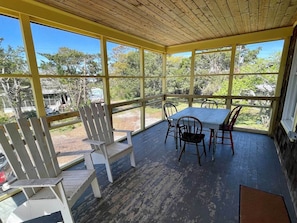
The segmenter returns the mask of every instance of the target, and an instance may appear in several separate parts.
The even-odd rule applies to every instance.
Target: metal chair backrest
[[[184,117],[180,117],[177,122],[179,136],[181,140],[188,142],[190,142],[197,143],[197,139],[200,143],[201,139],[202,138],[197,138],[197,135],[202,135],[202,125],[201,121],[197,118],[192,116],[182,116]]]
[[[218,108],[218,105],[216,101],[212,100],[206,100],[201,103],[201,108]]]
[[[205,144],[205,140],[204,142],[205,134],[202,133],[203,127],[201,122],[198,118],[191,116],[182,116],[184,117],[180,117],[177,121],[177,126],[180,142],[180,146],[182,141],[184,142],[178,160],[180,161],[182,155],[185,151],[185,145],[189,143],[195,144],[196,148],[197,156],[199,165],[201,165],[200,158],[201,156],[199,151],[198,144],[202,142],[203,144],[203,152],[206,157]]]
[[[167,117],[169,117],[177,112],[177,108],[176,107],[173,103],[169,102],[166,102],[163,106],[163,108],[166,120],[171,123],[171,120]]]
[[[229,122],[224,125],[225,129],[232,131],[235,123],[237,119],[242,108],[242,106],[238,105],[240,106],[237,106],[231,111],[228,121]]]

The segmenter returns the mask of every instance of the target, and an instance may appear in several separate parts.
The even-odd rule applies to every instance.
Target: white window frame
[[[295,133],[297,121],[297,44],[296,42],[295,46],[293,58],[292,63],[289,80],[288,86],[287,90],[282,118],[281,122],[285,130],[290,138],[295,139],[296,139],[296,135],[294,134],[292,136],[292,132]]]

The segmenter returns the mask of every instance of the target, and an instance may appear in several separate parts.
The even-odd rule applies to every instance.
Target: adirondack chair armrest
[[[128,130],[121,130],[113,129],[113,132],[126,132],[127,136],[127,140],[128,144],[132,145],[132,132],[134,131]]]
[[[41,187],[51,187],[55,186],[62,181],[63,178],[44,178],[40,179],[28,179],[18,180],[8,186],[11,188],[24,188]]]
[[[90,144],[99,146],[105,144],[105,142],[104,141],[94,140],[92,140],[87,138],[82,140],[84,141],[82,142],[85,142]]]
[[[125,130],[113,129],[114,132],[124,132],[132,134],[133,131],[131,130]]]
[[[127,137],[131,137],[132,136],[132,132],[134,131],[130,130],[125,130],[113,129],[113,132],[125,132],[127,135]]]
[[[82,155],[91,153],[95,150],[78,150],[76,151],[65,152],[61,153],[62,152],[57,153],[57,155],[58,157],[65,156]]]

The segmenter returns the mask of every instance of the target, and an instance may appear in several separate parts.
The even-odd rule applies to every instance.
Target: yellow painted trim
[[[167,62],[167,57],[165,53],[163,54],[162,55],[162,73],[163,71],[162,80],[162,94],[165,94],[167,91],[167,83],[166,85],[167,77],[166,79],[167,75],[166,74],[167,70],[166,66]]]
[[[6,14],[11,14],[16,15],[16,13],[21,13],[30,16],[30,20],[34,22],[78,33],[98,38],[102,35],[117,41],[125,42],[128,44],[132,44],[136,46],[141,46],[153,50],[163,52],[165,51],[165,47],[162,45],[119,31],[82,18],[44,4],[35,1],[29,0],[12,0],[6,1],[0,1],[0,14],[2,11]]]
[[[180,52],[186,52],[191,51],[194,49],[209,49],[216,48],[224,46],[230,46],[236,44],[246,44],[258,42],[262,42],[283,39],[292,36],[293,32],[293,27],[284,27],[286,28],[282,28],[270,30],[239,35],[227,37],[208,40],[179,45],[167,47],[167,53],[170,54]]]
[[[102,75],[104,87],[104,102],[109,105],[110,103],[110,90],[107,90],[110,88],[108,74],[108,60],[106,44],[106,40],[103,36],[101,39],[102,43],[101,44],[101,54],[102,72],[103,75]]]
[[[144,60],[145,56],[144,49],[142,48],[140,48],[139,54],[140,72],[140,77],[141,75],[140,82],[140,98],[143,99],[145,98],[145,67]],[[140,108],[140,129],[143,130],[145,129],[145,110],[146,106],[144,100]]]
[[[1,8],[1,2],[0,5],[0,12],[1,14],[15,18],[18,18],[19,17],[19,13],[18,12],[14,12],[10,10],[5,8]]]
[[[281,92],[283,80],[286,68],[286,64],[289,50],[290,46],[290,42],[291,38],[289,37],[287,37],[284,42],[284,44],[281,58],[280,65],[279,73],[278,77],[275,91],[275,95],[276,97],[280,97],[281,96]],[[270,119],[270,123],[271,123],[268,130],[268,135],[273,135],[273,133],[276,127],[277,112],[279,108],[279,101],[275,101],[277,102],[272,102],[271,111],[272,111]]]
[[[30,25],[29,17],[27,15],[21,14],[20,15],[20,23],[24,42],[25,50],[27,58],[28,63],[32,77],[30,79],[34,99],[36,111],[38,117],[45,116],[46,114],[44,106],[42,90],[41,85],[40,78],[38,70],[36,58],[34,46],[32,36]]]
[[[0,197],[0,202],[8,198],[12,197],[12,196],[17,194],[23,191],[20,189],[11,189],[7,192],[4,192]]]
[[[288,38],[285,38],[283,49],[281,57],[279,72],[277,83],[275,91],[275,95],[276,97],[280,97],[282,85],[284,73],[285,73],[287,58],[289,50],[290,44],[290,37],[286,37]]]
[[[236,47],[235,43],[232,47],[231,53],[230,70],[229,82],[228,91],[227,95],[230,96],[232,95],[233,84],[234,78],[235,60],[236,52]],[[232,100],[226,100],[226,107],[230,109],[231,109],[232,104]]]
[[[191,62],[190,67],[191,65],[190,78],[190,87],[189,94],[194,94],[194,89],[195,73],[195,53],[194,49],[191,53]],[[191,102],[190,100],[189,105],[192,106],[192,101]]]
[[[281,96],[281,92],[283,80],[286,68],[286,64],[289,50],[290,46],[290,42],[291,38],[289,37],[285,38],[282,54],[280,64],[279,74],[278,77],[275,91],[275,95],[276,97],[280,97]],[[270,135],[272,135],[276,127],[277,112],[279,108],[279,104],[277,100],[276,102],[272,102],[271,110],[272,110],[270,121],[271,125],[269,126],[268,133]]]

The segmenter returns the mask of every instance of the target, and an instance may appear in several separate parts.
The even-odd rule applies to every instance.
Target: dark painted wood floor
[[[163,144],[167,124],[163,122],[133,137],[137,168],[131,168],[127,157],[113,164],[113,173],[115,180],[112,184],[108,182],[104,166],[96,165],[97,173],[103,196],[101,199],[96,199],[92,196],[90,187],[72,209],[75,220],[82,223],[101,222],[171,222],[234,223],[239,222],[239,188],[241,184],[283,196],[292,222],[297,222],[294,210],[286,184],[285,177],[281,169],[274,144],[272,139],[264,135],[239,132],[233,132],[235,144],[235,153],[233,157],[229,145],[217,145],[216,161],[211,161],[211,156],[209,152],[206,157],[202,157],[201,162],[202,166],[198,165],[194,147],[188,147],[180,162],[177,159],[179,154],[176,150],[173,137],[169,137],[167,143]],[[15,202],[18,203],[25,199],[21,193],[0,203],[0,211],[3,222],[15,206]],[[58,222],[62,217],[57,213],[32,222]],[[72,168],[83,168],[83,163]],[[205,144],[208,146],[208,139]]]

